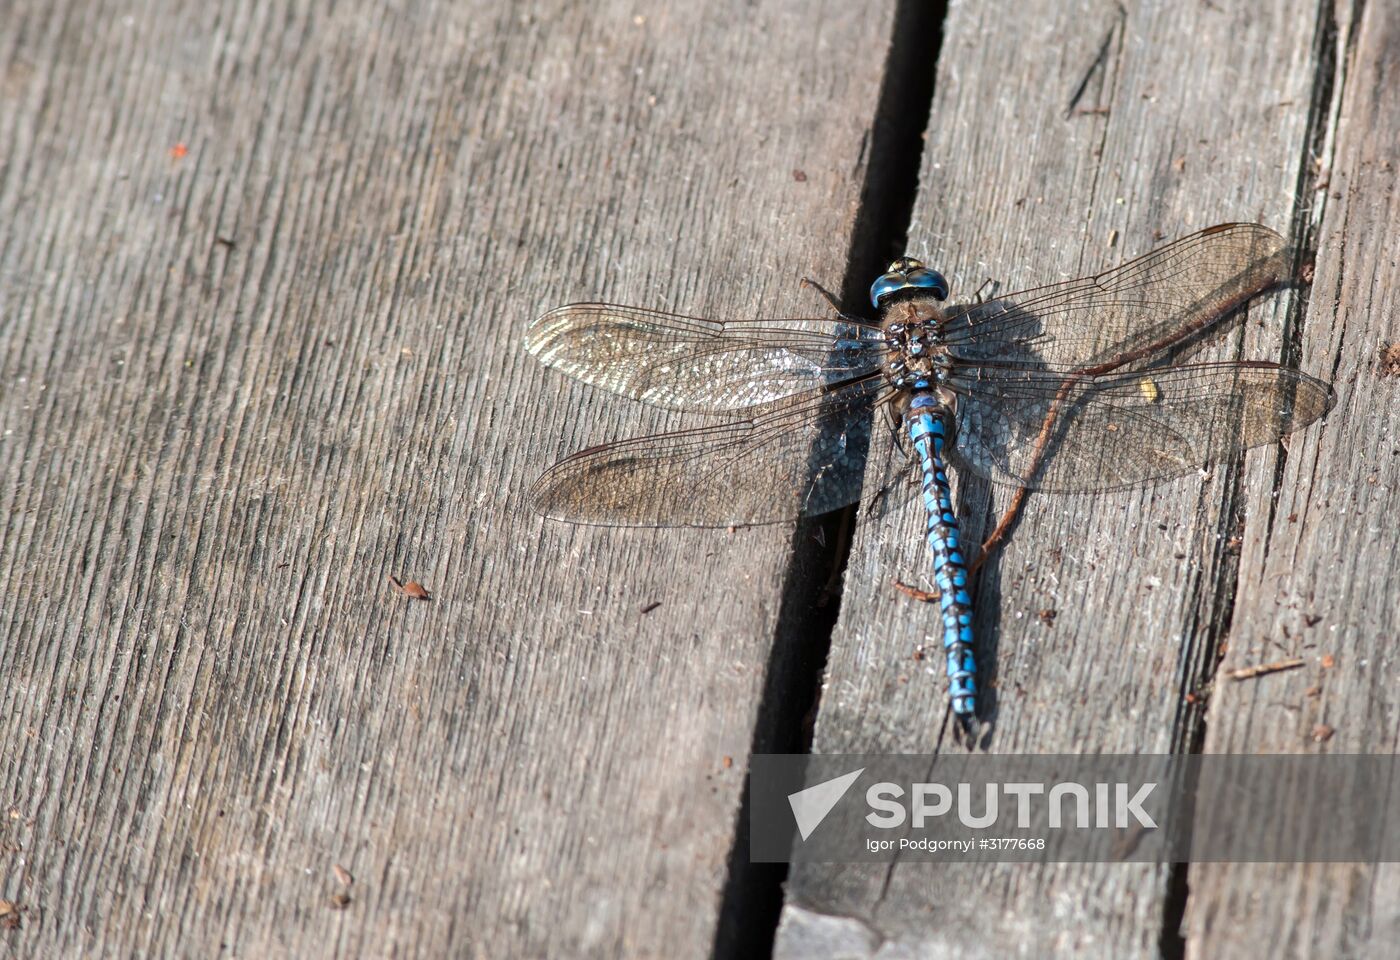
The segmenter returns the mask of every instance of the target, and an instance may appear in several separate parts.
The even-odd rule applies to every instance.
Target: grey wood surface
[[[714,940],[745,770],[788,578],[808,554],[791,529],[622,531],[548,525],[529,516],[523,495],[544,465],[578,446],[680,423],[544,372],[520,350],[520,328],[544,307],[597,297],[725,318],[822,312],[798,276],[841,282],[864,184],[894,5],[777,2],[282,4],[17,0],[0,13],[0,896],[19,912],[0,919],[0,956],[706,956]],[[1337,382],[1340,403],[1327,422],[1213,473],[1118,495],[1033,498],[1008,547],[980,576],[977,624],[997,752],[1183,751],[1288,751],[1396,750],[1397,525],[1387,519],[1400,482],[1400,377],[1384,376],[1377,351],[1399,338],[1394,243],[1400,17],[1386,5],[1227,0],[1199,3],[951,3],[909,249],[940,266],[966,297],[991,276],[1006,290],[1092,271],[1219,220],[1257,220],[1320,246],[1313,291],[1263,302],[1220,351],[1289,361]],[[1181,945],[1191,956],[1382,955],[1400,932],[1400,873],[1392,868],[1192,866],[1185,878],[1153,866],[901,865],[890,868],[801,866],[791,874],[776,953],[786,957],[1156,956],[1184,908]],[[928,570],[917,503],[860,515],[813,744],[818,752],[952,750],[940,661],[912,654],[937,642],[937,615],[890,590]],[[969,540],[984,532],[1009,493],[954,479]],[[1297,655],[1305,669],[1233,684],[1222,671]],[[389,575],[426,584],[426,603],[393,592]]]
[[[1261,752],[1395,753],[1400,747],[1400,526],[1394,519],[1400,497],[1400,378],[1385,372],[1380,351],[1400,340],[1400,258],[1394,236],[1400,213],[1396,181],[1400,149],[1400,14],[1394,3],[1337,8],[1339,83],[1334,137],[1320,160],[1318,257],[1303,339],[1317,369],[1333,371],[1339,402],[1315,442],[1290,443],[1273,503],[1258,498],[1246,515],[1242,575],[1222,671],[1292,655],[1305,659],[1305,668],[1246,684],[1217,681],[1211,702],[1205,750],[1218,753]],[[1400,940],[1400,872],[1395,866],[1203,864],[1191,867],[1185,926],[1189,954],[1205,957],[1308,956],[1381,957],[1393,955]],[[1269,476],[1252,471],[1251,488],[1268,489]]]
[[[1266,3],[1152,4],[953,4],[947,20],[910,252],[942,267],[965,297],[991,276],[1006,290],[1088,273],[1215,222],[1260,221],[1299,239],[1314,222],[1312,149],[1330,143],[1328,6],[1277,0]],[[1290,438],[1280,477],[1278,450],[1252,451],[1242,472],[1234,465],[1140,490],[1095,496],[1033,496],[1009,545],[980,574],[977,625],[993,728],[985,748],[995,752],[1169,752],[1190,749],[1206,718],[1234,733],[1222,750],[1314,750],[1298,711],[1302,689],[1277,716],[1262,712],[1278,690],[1269,677],[1222,693],[1212,682],[1221,651],[1238,661],[1282,638],[1283,620],[1317,608],[1371,629],[1377,646],[1394,637],[1393,573],[1376,573],[1320,601],[1336,574],[1390,563],[1395,527],[1384,522],[1384,486],[1397,464],[1374,462],[1395,432],[1371,415],[1348,425],[1345,405],[1326,422]],[[1141,865],[957,865],[897,862],[891,867],[801,865],[791,875],[777,949],[780,956],[1154,956],[1173,949],[1180,891],[1168,869]],[[946,721],[941,658],[913,659],[918,644],[938,650],[938,615],[889,589],[892,578],[919,579],[928,568],[920,505],[912,503],[858,523],[813,749],[819,752],[959,751]],[[1251,955],[1265,926],[1275,954],[1329,955],[1322,943],[1382,941],[1383,929],[1356,930],[1357,915],[1315,883],[1293,898],[1297,872],[1281,871],[1275,890],[1189,883],[1187,946],[1194,956]],[[1374,370],[1378,326],[1394,323],[1383,310],[1363,308],[1369,266],[1353,278],[1355,310],[1321,285],[1301,322],[1291,323],[1291,294],[1258,305],[1218,354],[1289,360],[1328,379],[1344,352],[1356,369]],[[1351,749],[1392,750],[1395,723],[1386,654],[1369,652],[1353,683],[1336,680],[1333,698],[1353,694]],[[1010,492],[954,479],[969,541],[986,532]],[[1374,257],[1383,247],[1384,209],[1356,242],[1324,228],[1327,257]],[[1395,885],[1377,886],[1360,916],[1394,917]],[[1251,898],[1249,924],[1234,932],[1226,906]],[[1271,541],[1292,510],[1312,517]],[[1355,490],[1373,468],[1382,471],[1363,502]],[[1323,127],[1309,129],[1310,110],[1320,98]],[[1317,466],[1336,448],[1347,451],[1335,466]],[[1336,539],[1343,516],[1356,537]],[[1374,398],[1357,397],[1356,410],[1374,409]],[[1248,731],[1251,716],[1275,732]],[[1359,547],[1351,568],[1336,559]],[[1372,130],[1373,144],[1396,141]],[[1312,933],[1324,914],[1329,933]]]
[[[548,374],[519,349],[521,327],[540,310],[572,299],[607,298],[718,316],[820,309],[796,284],[805,272],[839,284],[864,176],[865,149],[890,29],[890,4],[619,3],[205,4],[22,0],[0,14],[0,706],[0,897],[20,906],[21,927],[0,930],[0,956],[703,956],[709,953],[793,531],[605,531],[541,524],[522,500],[537,472],[568,449],[671,422]],[[421,581],[431,602],[396,595],[388,576]]]

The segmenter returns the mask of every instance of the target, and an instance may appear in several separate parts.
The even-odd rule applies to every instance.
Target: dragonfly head
[[[926,291],[939,301],[946,299],[949,291],[946,279],[936,271],[926,268],[921,261],[907,257],[901,257],[892,262],[884,273],[873,284],[870,291],[872,305],[878,309],[885,298],[898,292],[907,290]]]

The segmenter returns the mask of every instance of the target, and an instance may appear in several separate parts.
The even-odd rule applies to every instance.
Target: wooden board
[[[1227,647],[1211,701],[1205,747],[1209,752],[1394,753],[1399,749],[1400,669],[1400,525],[1393,519],[1400,506],[1400,376],[1388,371],[1381,352],[1400,340],[1400,266],[1395,253],[1395,224],[1400,222],[1400,196],[1396,190],[1396,144],[1400,142],[1400,15],[1391,4],[1369,4],[1357,9],[1337,8],[1337,111],[1316,190],[1319,227],[1316,273],[1302,336],[1305,360],[1334,378],[1339,402],[1319,436],[1289,445],[1273,503],[1262,502],[1248,510],[1240,585]],[[1203,957],[1310,956],[1384,956],[1394,951],[1400,924],[1400,873],[1395,866],[1202,864],[1191,867],[1184,929],[1190,954]],[[1300,657],[1303,668],[1247,682],[1226,679],[1232,669]]]
[[[21,928],[0,931],[0,956],[707,956],[712,946],[759,698],[791,557],[792,530],[631,532],[547,526],[529,514],[523,492],[564,451],[672,422],[548,374],[520,350],[521,328],[542,309],[577,298],[607,298],[718,316],[822,309],[796,282],[805,273],[841,283],[893,5],[719,3],[133,4],[23,2],[7,6],[0,44],[0,663],[0,897],[21,905]],[[431,603],[396,596],[390,574],[426,584]]]
[[[1298,216],[1297,186],[1306,180],[1312,103],[1326,79],[1313,6],[1281,0],[1263,4],[955,4],[946,26],[909,252],[943,268],[964,298],[993,277],[1004,291],[1089,273],[1215,222],[1260,221],[1288,234]],[[1008,547],[981,572],[977,592],[981,657],[993,728],[986,748],[996,752],[1168,752],[1188,749],[1199,730],[1204,688],[1227,630],[1241,562],[1232,543],[1241,517],[1267,508],[1268,493],[1251,486],[1276,460],[1275,451],[1252,452],[1246,474],[1222,463],[1212,473],[1114,495],[1033,497]],[[1130,957],[1176,951],[1177,887],[1170,869],[1138,865],[969,866],[897,863],[892,867],[804,866],[792,875],[776,954],[786,957],[819,956],[822,944],[844,944],[842,956],[1002,956],[1031,949],[1039,955]],[[937,609],[916,605],[890,588],[893,578],[920,581],[928,570],[921,506],[914,503],[860,520],[813,748],[820,752],[919,752],[957,748],[946,721],[941,657],[912,658],[917,646],[939,649]],[[1262,360],[1284,356],[1291,297],[1280,296],[1250,311],[1242,354]],[[1010,493],[957,477],[957,503],[969,541],[986,532]],[[1331,375],[1323,336],[1307,325],[1297,353],[1308,372]],[[1293,451],[1316,450],[1326,427],[1315,427],[1291,441]],[[1222,356],[1239,355],[1239,333],[1216,348]]]

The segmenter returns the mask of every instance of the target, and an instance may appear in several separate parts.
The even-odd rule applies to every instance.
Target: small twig
[[[1228,672],[1227,676],[1236,681],[1248,680],[1272,673],[1294,669],[1304,666],[1305,662],[1304,658],[1292,658],[1265,664],[1242,668]]]

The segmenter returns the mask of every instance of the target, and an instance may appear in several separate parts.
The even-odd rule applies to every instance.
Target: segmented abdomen
[[[953,511],[943,451],[948,438],[953,413],[932,394],[920,392],[913,396],[906,418],[908,433],[917,454],[922,472],[922,494],[928,517],[927,536],[934,564],[934,579],[939,591],[949,691],[953,711],[965,725],[976,716],[975,660],[973,651],[972,602],[967,590],[968,574],[961,548],[959,527]]]

